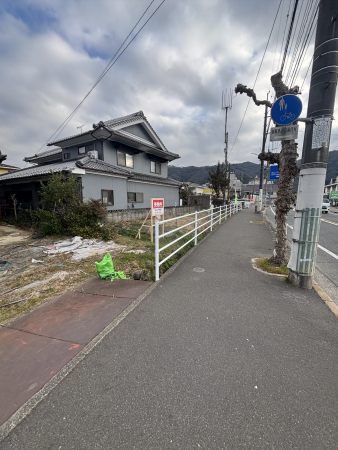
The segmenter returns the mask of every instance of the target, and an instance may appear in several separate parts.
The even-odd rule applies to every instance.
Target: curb
[[[338,318],[338,307],[337,305],[322,288],[313,278],[313,287],[319,296],[324,302],[331,310]],[[271,220],[267,217],[266,212],[264,209],[263,216],[265,221],[273,228],[273,232],[275,232],[275,224],[273,224]],[[291,244],[287,239],[287,243],[291,249]]]
[[[68,363],[35,394],[10,417],[0,428],[0,443],[9,435],[11,431],[31,413],[33,409],[57,387],[90,352],[112,331],[154,290],[161,284],[163,280],[179,267],[180,264],[203,242],[213,233],[219,229],[219,225],[215,230],[211,231],[183,256],[155,282],[150,286],[119,315],[90,342]],[[223,221],[223,226],[232,216]]]

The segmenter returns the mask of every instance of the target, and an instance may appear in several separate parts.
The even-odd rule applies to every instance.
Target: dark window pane
[[[109,190],[108,193],[108,204],[110,205],[114,205],[114,199],[113,190]]]
[[[136,202],[136,193],[130,192],[127,193],[128,197],[128,202]]]
[[[136,193],[136,202],[141,203],[143,203],[143,193]]]
[[[64,153],[64,159],[70,159],[70,153]]]
[[[156,163],[156,172],[157,174],[161,174],[161,164],[157,162]]]
[[[125,156],[127,154],[123,153],[125,152],[117,151],[117,164],[121,166],[125,166],[126,165]]]

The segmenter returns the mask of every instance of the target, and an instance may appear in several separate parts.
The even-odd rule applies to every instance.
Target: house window
[[[143,193],[128,192],[127,194],[128,196],[128,203],[143,203]]]
[[[108,205],[114,205],[114,197],[113,190],[101,190],[101,193],[102,203]]]
[[[95,144],[90,144],[85,146],[79,147],[78,148],[78,153],[79,155],[84,154],[85,154],[89,151],[91,151],[95,150]]]
[[[120,166],[131,168],[134,168],[134,155],[131,155],[127,153],[119,151],[117,151],[117,164]]]
[[[153,161],[151,161],[151,170],[150,168],[151,173],[161,174],[161,163]]]
[[[70,159],[70,153],[68,152],[69,153],[64,153],[64,159],[67,160],[65,159]]]

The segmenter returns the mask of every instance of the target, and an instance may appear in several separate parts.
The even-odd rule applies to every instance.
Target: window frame
[[[156,174],[161,175],[161,163],[153,160],[151,160],[150,163],[150,173],[152,173]],[[155,164],[155,171],[152,171],[152,163]],[[157,168],[159,168],[159,171],[157,171]]]
[[[62,159],[66,160],[70,159],[70,152],[66,152],[65,154],[64,152],[64,158]]]
[[[109,189],[101,189],[101,200],[104,205],[110,206],[114,206],[114,191]],[[106,194],[107,202],[104,202],[104,192],[108,193]]]
[[[117,150],[117,165],[123,167],[134,169],[134,154],[131,154],[127,152],[119,150]],[[132,165],[127,165],[127,159],[126,155],[127,155],[131,158],[132,162]],[[124,160],[124,164],[120,164],[119,161],[119,155],[121,156],[123,155]]]
[[[89,151],[95,151],[96,149],[96,145],[95,143],[91,143],[93,144],[83,145],[80,147],[78,147],[78,155],[84,155]],[[81,149],[83,149],[85,150],[80,152]]]
[[[130,203],[144,203],[144,193],[140,192],[127,192],[127,202]],[[135,200],[129,200],[129,196],[130,194],[134,194],[135,196]],[[138,196],[141,196],[142,198],[142,200],[138,199]]]

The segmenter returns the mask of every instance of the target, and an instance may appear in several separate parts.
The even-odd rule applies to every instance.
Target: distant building
[[[250,197],[250,195],[259,195],[259,189],[260,179],[257,175],[255,178],[251,180],[246,184],[243,185],[243,196],[246,197]],[[269,199],[273,199],[277,198],[278,183],[276,185],[273,181],[269,180],[270,181],[264,180],[263,187],[263,192],[265,197],[265,193]]]
[[[338,195],[334,193],[338,192],[338,176],[335,178],[331,178],[330,183],[324,187],[324,197],[330,199],[330,202],[332,206],[337,206],[338,204]]]
[[[230,175],[230,198],[234,197],[235,193],[235,189],[236,190],[238,198],[242,196],[242,189],[243,185],[241,181],[237,178],[234,172],[231,172]]]
[[[1,151],[0,152],[0,175],[15,171],[20,169],[17,167],[6,164],[3,163],[3,161],[7,159],[7,155],[3,155]]]

